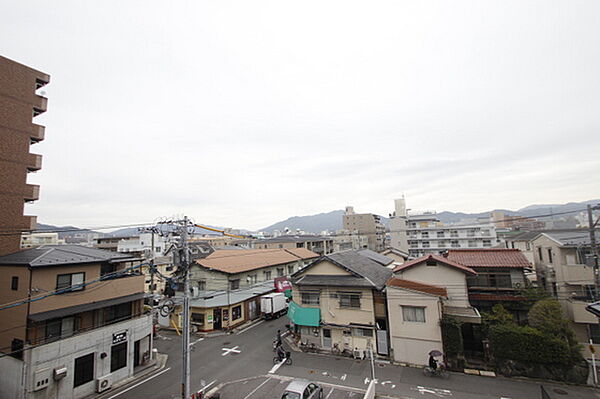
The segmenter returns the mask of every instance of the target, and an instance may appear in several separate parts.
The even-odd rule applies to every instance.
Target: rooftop
[[[73,264],[90,263],[133,260],[136,259],[129,254],[121,253],[75,245],[43,245],[33,248],[27,249],[11,254],[0,257],[0,265],[20,265],[32,267],[52,266]]]
[[[465,273],[474,275],[477,274],[474,270],[469,267],[446,258],[445,257],[433,254],[428,254],[405,263],[394,268],[393,272],[399,272],[414,266],[419,265],[425,262],[433,260],[440,263],[450,267],[455,268]]]
[[[392,278],[388,280],[387,285],[388,286],[411,290],[412,291],[416,291],[427,294],[440,296],[447,297],[447,293],[446,288],[403,279],[397,278]]]
[[[368,258],[382,265],[383,266],[387,266],[394,262],[394,259],[388,257],[382,254],[376,252],[369,249],[365,249],[363,250],[359,250],[358,252],[359,254]]]
[[[319,255],[304,248],[295,248],[291,249],[218,249],[204,259],[198,259],[195,263],[207,268],[231,274],[254,270],[266,267],[289,263],[304,260],[317,258]]]
[[[190,299],[190,306],[193,307],[208,308],[225,306],[242,302],[257,296],[269,293],[276,289],[272,280],[243,289],[226,291],[201,291],[198,297]]]
[[[520,250],[515,249],[491,248],[489,249],[463,249],[449,250],[445,256],[449,260],[454,262],[471,268],[486,267],[519,268],[529,268],[532,266]]]
[[[318,241],[329,241],[333,239],[332,237],[321,236],[317,235],[285,235],[277,237],[263,239],[259,239],[254,242],[259,243],[274,243],[295,242]]]
[[[558,242],[562,246],[589,246],[591,242],[588,229],[583,231],[574,231],[552,232],[540,232]]]

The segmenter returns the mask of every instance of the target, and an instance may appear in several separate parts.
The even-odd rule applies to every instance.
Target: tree
[[[510,325],[514,325],[514,316],[510,312],[506,310],[502,304],[495,304],[492,308],[491,312],[484,312],[482,315],[482,333],[485,338],[489,338],[489,331],[492,326],[509,324]]]

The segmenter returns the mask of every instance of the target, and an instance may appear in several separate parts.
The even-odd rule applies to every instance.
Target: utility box
[[[52,370],[48,368],[37,370],[34,375],[34,380],[33,391],[38,391],[44,389],[48,387],[52,376]]]
[[[261,313],[264,319],[272,319],[277,318],[286,313],[288,305],[285,295],[282,293],[273,293],[261,296]]]

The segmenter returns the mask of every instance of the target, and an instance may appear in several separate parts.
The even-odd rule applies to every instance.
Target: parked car
[[[298,379],[291,382],[286,388],[281,397],[281,399],[323,399],[323,391],[321,387],[315,383],[307,380]]]

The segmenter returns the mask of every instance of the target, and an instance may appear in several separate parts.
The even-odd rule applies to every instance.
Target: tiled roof
[[[125,261],[129,259],[135,259],[130,254],[114,252],[95,248],[91,248],[78,245],[43,245],[33,248],[27,249],[11,254],[0,257],[0,265],[20,265],[32,267],[54,266],[71,264],[92,263],[112,261]]]
[[[285,264],[302,260],[317,258],[319,255],[307,250],[299,251],[299,249],[253,249],[249,250],[217,250],[204,259],[199,259],[195,262],[204,267],[231,274],[254,270],[270,266]]]
[[[316,275],[308,274],[294,281],[294,284],[301,286],[321,286],[344,287],[372,287],[372,285],[369,281],[362,277],[347,275],[349,276],[333,275]]]
[[[471,268],[486,267],[521,268],[529,268],[532,266],[519,249],[508,249],[494,248],[492,249],[471,249],[449,250],[445,256],[449,260]]]
[[[468,274],[472,274],[473,275],[477,274],[474,270],[469,267],[453,261],[441,256],[432,254],[428,254],[418,258],[405,263],[396,267],[393,271],[398,272],[423,263],[429,260],[434,260],[443,264],[460,270]]]
[[[328,255],[324,258],[329,260],[348,270],[354,274],[363,277],[372,283],[373,287],[379,290],[383,289],[385,284],[392,274],[391,270],[374,261],[369,258],[362,255],[357,251],[349,250]]]
[[[561,246],[589,246],[591,241],[590,240],[589,232],[586,230],[582,231],[558,232],[544,232],[543,234],[547,236],[560,243]]]
[[[440,296],[447,297],[447,293],[446,288],[422,283],[398,278],[392,278],[387,281],[387,286],[402,288],[421,292],[428,294]]]
[[[376,252],[369,249],[365,249],[363,250],[359,250],[358,252],[359,254],[368,258],[382,265],[382,266],[386,266],[394,262],[394,259],[388,257],[382,254]]]

